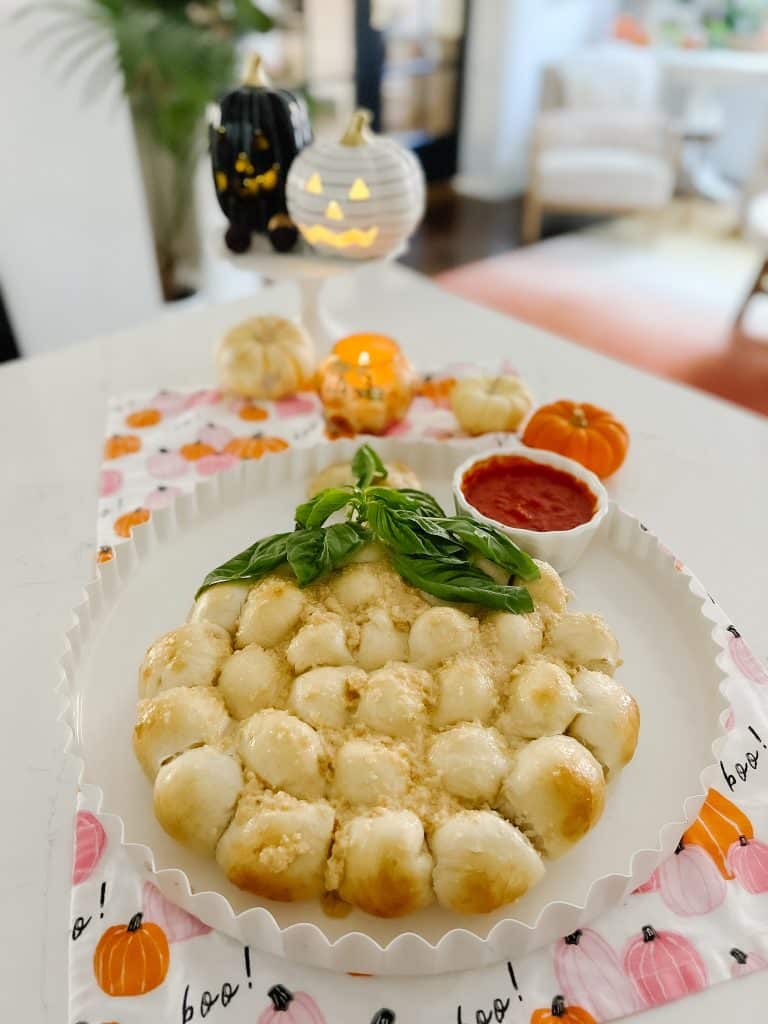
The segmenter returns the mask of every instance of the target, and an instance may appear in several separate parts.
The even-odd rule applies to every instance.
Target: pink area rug
[[[733,330],[734,315],[758,265],[755,253],[740,240],[710,234],[676,222],[673,226],[646,225],[631,219],[564,236],[442,273],[435,280],[445,289],[560,335],[589,348],[650,371],[691,385],[768,415],[768,345],[736,334]]]

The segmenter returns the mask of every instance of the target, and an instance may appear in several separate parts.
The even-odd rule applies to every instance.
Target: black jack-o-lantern
[[[219,204],[230,224],[225,237],[227,246],[234,252],[244,252],[249,248],[252,232],[266,234],[277,251],[289,251],[294,245],[299,235],[287,212],[285,190],[287,173],[295,156],[312,138],[306,110],[301,100],[288,91],[270,87],[258,55],[249,62],[243,85],[220,99],[218,122],[209,128],[213,180]]]

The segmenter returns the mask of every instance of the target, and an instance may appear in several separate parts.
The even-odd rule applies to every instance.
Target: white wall
[[[538,103],[539,78],[543,67],[578,48],[585,42],[602,34],[610,20],[614,4],[611,0],[482,0],[471,5],[471,19],[463,99],[462,130],[457,187],[467,193],[487,197],[496,197],[515,194],[523,190],[526,181],[528,139]]]
[[[128,326],[153,314],[160,306],[160,296],[130,123],[117,83],[105,94],[83,98],[83,74],[64,84],[47,62],[56,47],[52,40],[29,47],[28,42],[52,16],[47,14],[10,23],[9,15],[18,4],[0,0],[0,257],[0,283],[17,338],[24,355],[54,349],[95,334]]]

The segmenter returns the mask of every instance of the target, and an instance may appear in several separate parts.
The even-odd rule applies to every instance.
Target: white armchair
[[[588,50],[551,70],[542,95],[555,108],[542,110],[535,125],[531,147],[530,178],[524,204],[522,233],[524,242],[536,241],[540,235],[542,216],[546,211],[619,213],[664,207],[673,194],[676,176],[677,148],[669,118],[659,109],[656,67],[652,55],[623,44],[609,44]]]

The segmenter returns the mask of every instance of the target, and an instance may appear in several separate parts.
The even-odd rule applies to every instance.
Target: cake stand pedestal
[[[299,293],[301,322],[315,342],[318,353],[323,354],[330,350],[334,343],[349,332],[329,316],[321,301],[321,294],[326,281],[341,274],[352,274],[365,268],[384,265],[396,259],[405,252],[407,246],[402,246],[387,256],[368,260],[348,260],[320,255],[312,250],[300,238],[293,251],[286,253],[275,252],[267,239],[254,234],[250,250],[239,255],[230,251],[219,233],[215,244],[217,255],[239,270],[250,270],[274,281],[291,281],[297,286]]]

